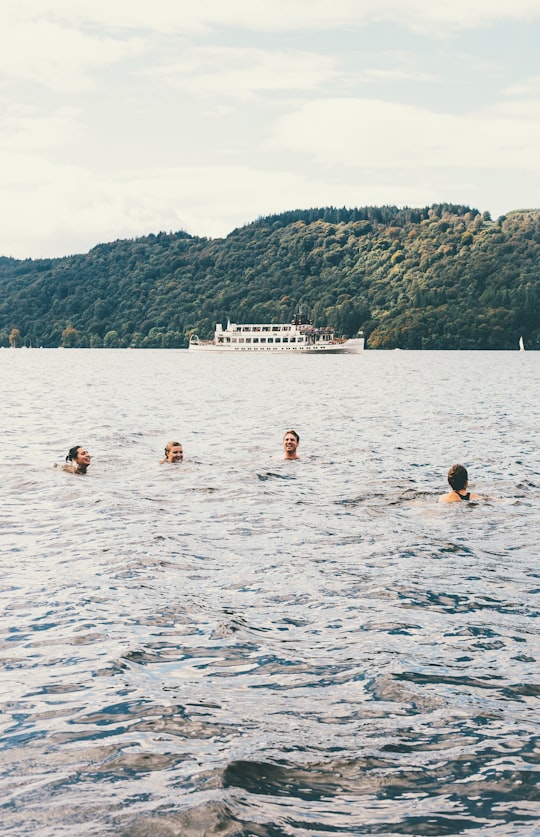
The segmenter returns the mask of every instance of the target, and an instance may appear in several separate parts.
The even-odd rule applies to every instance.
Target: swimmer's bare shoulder
[[[81,475],[82,472],[78,470],[78,468],[72,465],[68,464],[62,464],[56,463],[54,468],[58,468],[65,472],[78,475]]]
[[[460,497],[454,492],[450,492],[450,493],[440,496],[438,502],[441,503],[449,503],[462,502],[465,498]],[[468,502],[473,501],[485,499],[480,495],[470,493],[469,495]]]

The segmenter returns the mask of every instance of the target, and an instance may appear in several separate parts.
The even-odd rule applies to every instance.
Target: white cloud
[[[29,81],[40,86],[54,88],[57,92],[78,90],[93,87],[92,75],[95,69],[119,63],[128,57],[139,53],[143,47],[142,40],[135,38],[122,39],[101,33],[84,31],[67,22],[57,22],[51,14],[49,19],[42,15],[24,14],[24,7],[32,4],[27,3],[13,10],[9,6],[3,24],[0,17],[0,69],[5,79]]]
[[[155,0],[150,4],[144,0],[95,0],[87,4],[77,4],[70,0],[3,0],[5,16],[17,9],[28,20],[33,19],[78,22],[87,25],[110,27],[120,30],[137,30],[184,33],[202,31],[219,27],[274,32],[338,29],[381,21],[412,29],[461,29],[485,27],[497,21],[511,21],[536,20],[540,19],[540,9],[536,0],[475,0],[475,4],[466,0],[344,0],[213,0]]]
[[[220,95],[228,99],[243,98],[247,95],[282,90],[313,90],[332,79],[335,74],[334,59],[315,54],[299,52],[289,53],[249,48],[205,47],[185,50],[180,58],[173,63],[148,70],[148,74],[192,95]]]
[[[330,167],[337,166],[395,169],[442,167],[476,168],[509,167],[540,171],[540,120],[537,115],[529,119],[521,115],[511,116],[493,109],[479,113],[459,115],[433,112],[420,107],[367,99],[328,99],[307,103],[279,120],[274,135],[269,142],[270,146],[300,152],[303,156],[309,155],[319,164]]]
[[[436,82],[441,78],[432,74],[417,72],[412,72],[405,69],[385,69],[369,68],[362,72],[359,77],[362,81],[385,82],[391,81],[406,82],[412,81],[417,82]]]
[[[540,75],[522,79],[518,84],[512,84],[503,88],[502,94],[507,97],[506,103],[501,103],[501,107],[511,109],[524,110],[528,113],[532,114],[534,113],[538,114],[540,107]]]
[[[394,11],[395,15],[394,20],[406,28],[409,20],[411,28],[418,30],[444,30],[448,28],[458,30],[486,28],[498,22],[525,21],[539,20],[540,16],[540,9],[536,0],[516,0],[510,4],[505,0],[477,0],[473,3],[468,0],[409,0],[401,3],[397,0],[382,1],[386,12]]]
[[[57,149],[82,140],[82,127],[77,123],[78,111],[67,108],[60,108],[47,114],[33,106],[3,104],[4,115],[0,137],[0,150],[6,163],[6,155],[10,152],[15,152],[18,160],[22,152],[35,151],[42,151],[46,149]],[[5,187],[7,178],[15,172],[25,180],[25,165],[13,166],[12,160],[9,168],[3,172],[2,181]],[[0,163],[0,171],[4,168]]]

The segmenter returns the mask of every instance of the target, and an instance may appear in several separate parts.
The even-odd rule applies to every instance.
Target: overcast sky
[[[243,0],[0,0],[0,255],[36,258],[86,252],[97,243],[183,229],[194,235],[220,237],[260,216],[296,208],[370,205],[425,206],[439,201],[466,204],[497,217],[513,209],[540,207],[540,0]]]

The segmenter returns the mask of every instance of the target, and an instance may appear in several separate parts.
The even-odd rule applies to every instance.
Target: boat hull
[[[312,354],[354,354],[361,353],[364,349],[364,340],[354,339],[342,343],[296,347],[288,346],[253,346],[223,344],[217,345],[212,341],[206,341],[190,342],[189,347],[189,352],[232,353],[272,353],[289,354],[293,353]]]

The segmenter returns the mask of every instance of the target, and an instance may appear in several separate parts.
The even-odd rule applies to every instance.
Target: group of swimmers
[[[479,496],[468,491],[468,471],[462,464],[456,464],[451,467],[448,473],[448,482],[452,490],[438,499],[440,503],[449,503],[482,499]],[[76,474],[85,474],[91,462],[91,457],[85,446],[75,445],[69,451],[66,457],[66,463],[63,467],[66,471]],[[297,460],[300,438],[296,430],[289,430],[284,435],[283,440],[284,460]],[[176,441],[169,441],[164,447],[164,458],[160,460],[160,464],[169,463],[178,463],[183,461],[183,447],[181,443]]]

